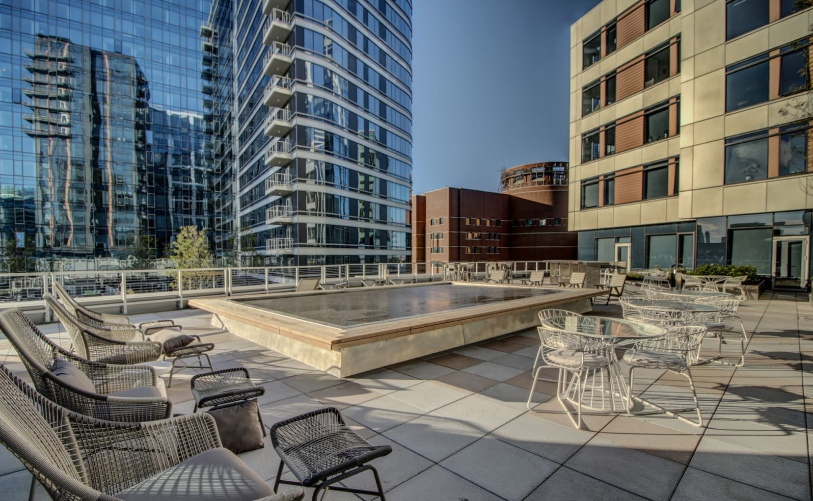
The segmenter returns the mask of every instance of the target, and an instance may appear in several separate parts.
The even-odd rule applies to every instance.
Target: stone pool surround
[[[373,293],[370,289],[351,289],[267,295],[263,294],[240,296],[238,300],[222,299],[192,299],[188,306],[211,312],[213,325],[338,377],[345,377],[530,328],[539,325],[538,311],[545,308],[559,308],[581,313],[591,312],[590,298],[601,295],[601,290],[561,288],[554,294],[536,296],[348,327],[336,327],[290,316],[241,303],[253,299],[271,299],[275,297],[305,297],[318,294],[338,294]],[[439,282],[430,284],[415,284],[387,287],[392,288],[454,286],[453,282]],[[473,284],[466,282],[459,285],[486,287],[524,287],[516,285]]]

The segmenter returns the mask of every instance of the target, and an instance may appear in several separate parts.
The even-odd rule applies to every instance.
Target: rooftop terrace
[[[391,444],[394,453],[375,461],[390,501],[410,500],[665,499],[811,499],[810,427],[807,406],[813,387],[813,309],[803,295],[768,293],[761,300],[744,302],[739,310],[750,336],[745,367],[700,366],[693,369],[705,425],[698,429],[664,415],[586,414],[582,430],[574,429],[556,401],[554,383],[538,383],[533,413],[525,409],[539,336],[532,330],[349,378],[337,378],[211,326],[210,314],[192,309],[133,317],[134,321],[169,317],[217,346],[211,360],[217,369],[243,366],[266,391],[260,406],[265,425],[324,406],[336,406],[358,432],[375,444]],[[634,393],[675,403],[688,395],[685,379],[651,370],[637,370]],[[7,501],[26,500],[31,477],[4,448],[0,452],[0,490]],[[253,469],[271,482],[279,462],[268,438],[264,449],[240,455]],[[192,413],[191,371],[179,375],[169,391],[174,413]],[[0,339],[0,362],[19,373],[26,372],[7,342]],[[595,306],[595,315],[620,316],[620,307],[615,302],[609,306]],[[42,329],[65,345],[69,336],[52,323]],[[326,500],[359,499],[351,494],[329,491]],[[357,486],[371,480],[362,475],[347,480]],[[44,489],[38,489],[37,499],[47,499]]]

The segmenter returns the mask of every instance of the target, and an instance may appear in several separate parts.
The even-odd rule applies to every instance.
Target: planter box
[[[764,291],[766,286],[766,281],[763,281],[758,284],[744,285],[741,286],[745,295],[748,300],[758,300]]]

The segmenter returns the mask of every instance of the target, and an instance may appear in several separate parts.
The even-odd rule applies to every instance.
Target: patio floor
[[[538,341],[535,329],[351,378],[339,379],[211,326],[209,314],[194,309],[133,317],[134,321],[169,317],[217,346],[212,358],[216,369],[246,366],[255,380],[267,389],[260,406],[266,426],[286,418],[324,406],[337,407],[358,432],[375,444],[391,444],[393,453],[372,463],[379,469],[389,501],[411,500],[672,499],[811,499],[810,439],[813,421],[806,408],[813,394],[813,310],[803,294],[766,293],[761,300],[744,302],[739,311],[750,336],[745,368],[710,365],[693,368],[705,425],[699,429],[663,415],[584,414],[583,430],[574,429],[554,397],[555,383],[538,383],[533,413],[525,408]],[[650,370],[636,370],[635,392],[667,406],[686,407],[691,398],[684,378]],[[0,490],[7,501],[27,500],[30,476],[5,449],[0,448]],[[279,462],[268,439],[265,448],[240,456],[260,475],[272,482]],[[193,406],[188,381],[192,371],[180,375],[169,390],[175,413],[191,413]],[[25,371],[6,341],[0,339],[0,362],[18,373]],[[615,301],[609,306],[595,306],[595,315],[620,316],[620,307]],[[372,475],[362,474],[345,482],[372,489]],[[54,324],[42,328],[65,345],[68,335]],[[330,491],[327,500],[359,499],[351,494]],[[738,344],[724,345],[724,350],[738,350]],[[37,499],[48,498],[41,487]]]

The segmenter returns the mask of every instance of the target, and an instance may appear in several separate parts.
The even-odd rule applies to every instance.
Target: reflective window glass
[[[647,268],[669,268],[676,263],[676,235],[658,235],[647,237],[648,241],[647,250]]]
[[[807,54],[808,46],[803,49],[784,54],[781,58],[780,83],[780,95],[784,95],[796,92],[807,88]]]
[[[649,87],[669,78],[670,74],[670,55],[671,51],[669,46],[668,46],[651,55],[647,56],[645,63],[645,87]]]
[[[596,260],[601,261],[614,261],[615,247],[616,242],[615,238],[600,238],[596,240]]]
[[[758,133],[736,138],[728,139],[725,152],[725,184],[729,184],[766,179],[768,172],[768,138],[766,133]]]
[[[670,0],[651,0],[647,6],[646,18],[647,26],[647,31],[657,26],[668,19],[670,16]]]
[[[696,267],[705,264],[725,264],[725,256],[727,236],[726,223],[726,217],[715,217],[698,219],[697,224],[697,248]]]
[[[693,267],[694,247],[694,234],[685,234],[683,235],[679,235],[678,260],[679,265],[687,269],[691,269]]]
[[[582,136],[582,163],[591,161],[599,158],[600,144],[600,135],[598,130],[588,133]]]
[[[781,134],[780,139],[779,157],[780,165],[780,176],[804,173],[807,169],[807,141],[808,129],[794,130]]]
[[[646,129],[645,134],[645,142],[648,143],[660,140],[669,137],[669,108],[667,107],[657,111],[650,113],[645,116],[645,125]]]
[[[589,183],[583,183],[582,188],[582,193],[581,208],[593,208],[598,206],[598,196],[599,192],[598,190],[599,186],[597,180]]]
[[[607,28],[606,35],[606,54],[609,54],[615,51],[617,47],[617,27],[614,23],[613,25]]]
[[[781,16],[784,17],[789,15],[799,10],[799,7],[797,6],[798,0],[781,0]]]
[[[605,106],[608,106],[616,101],[616,75],[614,74],[607,78],[605,84],[606,88],[605,93],[605,99],[606,101]]]
[[[596,34],[595,36],[583,43],[583,68],[587,68],[599,60],[601,56],[601,38],[600,34]]]
[[[763,61],[727,74],[726,79],[726,111],[728,112],[749,106],[768,101],[769,97],[769,60]]]
[[[726,6],[726,35],[728,41],[769,23],[769,0],[735,0],[730,2]]]
[[[659,198],[668,196],[668,166],[664,166],[653,169],[647,170],[644,173],[644,199],[648,199]]]
[[[614,205],[614,193],[615,177],[605,177],[604,184],[604,195],[603,204],[606,205]]]
[[[756,267],[758,274],[765,275],[771,275],[772,242],[773,240],[773,231],[770,227],[763,229],[730,230],[730,264],[738,266],[745,265],[752,265]]]
[[[583,90],[582,98],[583,104],[583,116],[587,115],[600,108],[600,101],[601,87],[598,82]]]
[[[614,125],[605,129],[605,155],[610,155],[614,154],[616,149],[615,145],[616,135],[616,128]]]

